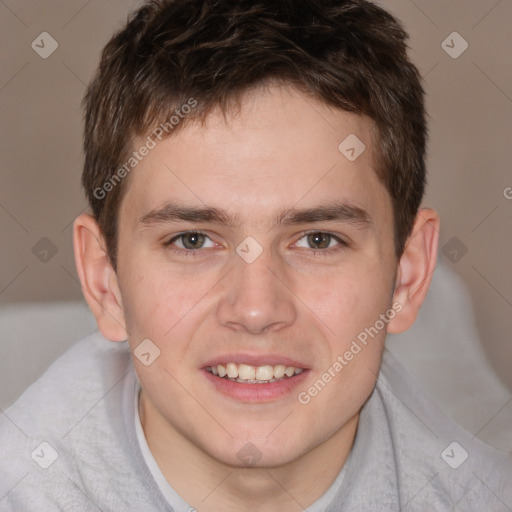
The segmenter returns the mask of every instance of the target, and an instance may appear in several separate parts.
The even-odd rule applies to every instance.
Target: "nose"
[[[257,334],[279,330],[290,325],[295,321],[297,312],[293,293],[287,285],[286,271],[283,264],[280,265],[278,259],[273,257],[270,249],[264,249],[262,253],[255,261],[248,263],[237,254],[233,254],[234,266],[222,282],[222,294],[217,307],[217,317],[221,324],[234,330]]]

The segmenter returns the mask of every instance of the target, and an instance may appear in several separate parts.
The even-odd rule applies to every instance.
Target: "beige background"
[[[430,118],[429,183],[425,204],[438,210],[443,218],[440,258],[466,282],[471,294],[479,337],[486,355],[502,382],[512,389],[512,274],[510,267],[512,248],[512,198],[512,175],[510,167],[512,152],[512,80],[510,27],[512,23],[512,2],[508,0],[393,0],[380,3],[400,18],[410,34],[411,56],[424,77]],[[30,301],[81,300],[81,292],[74,266],[71,237],[71,222],[86,206],[79,182],[82,162],[80,100],[97,64],[101,49],[113,32],[121,26],[130,10],[140,2],[132,0],[1,0],[0,5],[0,152],[0,229],[2,234],[0,257],[0,306]],[[48,59],[42,59],[30,45],[43,32],[48,32],[58,43],[58,48]],[[456,30],[470,46],[455,60],[443,50],[441,43]],[[46,262],[40,261],[33,252],[49,249]],[[44,236],[52,242],[39,242]]]

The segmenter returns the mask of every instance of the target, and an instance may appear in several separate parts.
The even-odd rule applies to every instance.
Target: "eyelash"
[[[177,248],[174,248],[172,244],[177,240],[187,235],[193,234],[196,235],[202,235],[209,238],[207,233],[202,231],[193,230],[187,231],[176,235],[166,242],[164,244],[170,251],[179,255],[190,256],[196,257],[201,255],[201,249],[193,250]]]
[[[335,235],[331,233],[315,230],[310,230],[302,232],[295,242],[296,243],[303,238],[308,235],[313,234],[323,234],[329,236],[336,241],[339,245],[325,249],[317,249],[309,248],[310,253],[315,257],[324,257],[340,251],[350,246],[346,241]]]
[[[329,236],[338,242],[339,246],[337,246],[325,249],[314,249],[310,248],[310,250],[315,257],[322,256],[327,256],[334,252],[339,251],[350,246],[346,241],[331,233],[315,230],[303,231],[294,243],[296,243],[304,237],[310,234],[324,234]],[[195,230],[186,231],[176,235],[166,242],[164,243],[164,247],[166,247],[172,252],[180,255],[198,257],[196,256],[201,256],[201,249],[191,250],[188,249],[174,248],[172,244],[177,240],[187,235],[193,234],[196,235],[201,235],[210,238],[206,232]]]

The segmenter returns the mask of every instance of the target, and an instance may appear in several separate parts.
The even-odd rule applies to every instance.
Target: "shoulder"
[[[91,507],[76,489],[83,487],[83,479],[87,477],[87,470],[83,470],[89,459],[101,461],[98,452],[103,452],[107,440],[114,447],[113,431],[120,435],[119,426],[122,421],[122,412],[108,409],[120,407],[123,381],[133,371],[127,344],[108,342],[97,332],[76,343],[52,364],[43,375],[26,390],[0,417],[0,496],[2,506],[26,507],[31,510],[43,505],[51,510],[49,503],[74,510],[86,510]],[[110,393],[114,400],[106,400]],[[91,431],[96,431],[96,436],[91,436]]]
[[[92,401],[107,390],[116,380],[127,372],[131,366],[129,352],[126,343],[114,343],[104,339],[98,331],[77,342],[55,361],[38,380],[31,385],[5,413],[21,429],[29,436],[42,431],[50,431],[64,434],[71,427],[86,404]]]
[[[397,476],[400,486],[401,500],[405,510],[421,510],[421,504],[433,506],[436,502],[440,511],[456,505],[465,510],[509,510],[512,505],[512,495],[510,487],[512,480],[512,456],[499,451],[484,443],[443,414],[437,405],[423,393],[415,382],[389,352],[385,351],[379,377],[375,391],[381,398],[394,447]]]

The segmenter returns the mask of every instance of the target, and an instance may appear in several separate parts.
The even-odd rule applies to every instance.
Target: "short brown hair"
[[[108,194],[98,194],[130,155],[135,137],[146,136],[158,125],[169,120],[177,108],[194,98],[195,107],[169,134],[181,129],[187,120],[205,118],[213,107],[220,106],[223,112],[240,102],[242,94],[252,88],[271,82],[293,85],[323,103],[349,112],[370,116],[376,127],[377,174],[391,195],[394,218],[394,243],[397,257],[401,256],[423,196],[425,185],[425,156],[427,133],[423,100],[424,94],[418,70],[407,58],[407,35],[399,21],[383,9],[366,0],[151,0],[131,15],[126,26],[110,40],[103,51],[98,71],[84,98],[85,117],[83,186],[94,215],[105,237],[109,259],[116,270],[118,211],[127,179],[108,187]]]

